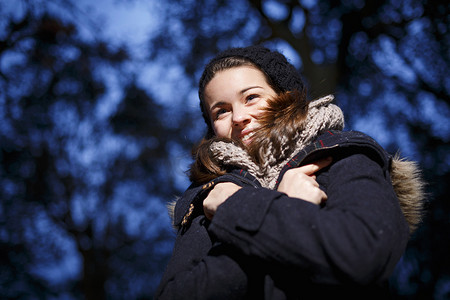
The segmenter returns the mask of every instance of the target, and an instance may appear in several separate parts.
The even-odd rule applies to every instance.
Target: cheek
[[[261,100],[259,104],[258,102],[259,106],[259,109],[262,109],[268,106],[268,99],[264,99],[262,102]]]
[[[260,101],[254,108],[251,113],[254,116],[259,117],[264,111],[264,110],[268,105],[267,101]]]
[[[231,126],[225,122],[223,121],[218,121],[213,124],[213,128],[216,136],[219,137],[224,137],[231,138],[231,129],[230,131]]]

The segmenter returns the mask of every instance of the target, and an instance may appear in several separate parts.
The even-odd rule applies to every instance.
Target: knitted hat
[[[251,61],[263,71],[268,77],[270,81],[269,83],[275,88],[276,92],[282,92],[298,90],[298,91],[302,92],[305,87],[302,79],[298,71],[291,63],[289,63],[284,55],[276,51],[272,51],[269,49],[259,45],[256,45],[243,48],[231,48],[220,53],[209,62],[207,66],[206,66],[199,83],[199,96],[200,95],[208,82],[204,82],[207,80],[212,80],[207,78],[207,70],[213,65],[222,59],[229,57],[242,57]],[[200,104],[203,116],[210,130],[211,130],[211,126],[209,118],[202,104]]]

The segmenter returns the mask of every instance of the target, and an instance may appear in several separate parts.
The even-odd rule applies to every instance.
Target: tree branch
[[[310,40],[307,33],[308,24],[309,24],[308,12],[305,8],[305,23],[302,34],[299,37],[293,34],[289,27],[290,20],[292,19],[292,12],[295,6],[291,1],[290,6],[290,13],[287,19],[279,22],[271,20],[263,10],[261,0],[249,0],[250,3],[257,11],[266,24],[271,30],[271,34],[269,37],[261,40],[271,40],[275,38],[280,38],[287,42],[299,55],[302,61],[302,72],[312,90],[312,94],[313,98],[327,94],[330,94],[335,92],[337,84],[337,68],[336,64],[325,64],[319,65],[314,63],[311,58],[312,52],[313,51]]]

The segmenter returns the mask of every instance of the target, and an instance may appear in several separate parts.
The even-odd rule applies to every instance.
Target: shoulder
[[[355,154],[364,154],[375,161],[385,170],[389,169],[392,156],[372,137],[364,133],[357,131],[327,131],[317,138],[315,143],[326,145],[335,148],[335,151],[340,152],[345,156]]]
[[[302,166],[328,156],[341,156],[339,157],[349,156],[355,154],[362,154],[377,162],[383,170],[387,172],[390,167],[391,157],[373,138],[366,134],[358,131],[350,131],[328,130],[320,134],[315,140],[293,156],[281,170],[279,180],[288,169]]]
[[[341,131],[331,130],[325,132],[318,136],[314,142],[319,144],[324,147],[334,147],[347,148],[351,147],[356,149],[360,148],[363,149],[368,148],[374,151],[378,152],[379,155],[382,156],[388,155],[386,151],[377,143],[375,139],[368,135],[362,132],[358,131]]]
[[[355,174],[363,170],[375,170],[380,166],[385,178],[393,188],[403,213],[408,223],[411,233],[415,230],[422,220],[426,198],[425,188],[426,184],[417,163],[400,157],[398,155],[392,156],[388,153],[371,137],[361,132],[355,131],[331,131],[323,134],[318,137],[314,143],[324,145],[323,149],[329,148],[332,155],[342,159],[339,166],[347,171],[352,170]],[[314,160],[315,151],[313,151],[305,156],[304,163]],[[376,162],[369,168],[362,168],[363,165],[370,163],[370,161]],[[322,153],[319,150],[317,154]]]

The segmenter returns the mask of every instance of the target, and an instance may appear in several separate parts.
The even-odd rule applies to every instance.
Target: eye
[[[215,117],[214,119],[216,120],[220,118],[220,116],[227,112],[228,111],[224,108],[222,108],[218,109],[215,113]]]
[[[257,94],[251,94],[246,97],[246,102],[252,101],[253,100],[259,97],[259,95]]]

